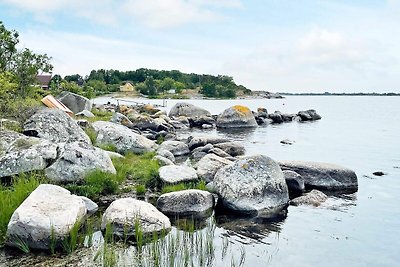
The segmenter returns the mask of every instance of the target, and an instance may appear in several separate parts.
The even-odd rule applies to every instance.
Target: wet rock
[[[298,194],[304,191],[305,189],[304,181],[301,176],[297,173],[293,171],[288,170],[284,170],[286,171],[283,171],[284,177],[290,193],[291,192]]]
[[[283,144],[288,145],[292,145],[296,142],[288,139],[283,139],[285,140],[281,140],[280,143]]]
[[[206,191],[198,190],[190,189],[192,190],[186,190],[175,192],[167,193],[160,196],[157,201],[157,208],[163,213],[169,216],[192,216],[197,218],[200,217],[204,217],[211,214],[212,209],[214,205],[214,199],[212,194]]]
[[[157,155],[164,157],[168,159],[173,162],[175,162],[175,157],[170,151],[162,149],[158,149],[156,153],[157,153]]]
[[[166,141],[162,143],[159,148],[161,150],[165,150],[169,151],[175,156],[180,156],[185,155],[190,153],[188,146],[188,145],[183,142],[179,141]]]
[[[157,155],[152,159],[155,160],[156,160],[160,166],[174,165],[174,162],[173,162],[169,159],[159,155]]]
[[[93,104],[89,99],[83,96],[74,93],[68,92],[64,92],[60,98],[58,100],[64,104],[66,106],[72,111],[75,113],[77,113],[81,112],[85,110],[91,111]]]
[[[46,139],[50,141],[55,143],[68,142],[81,141],[89,144],[91,143],[90,139],[82,129],[78,125],[75,121],[64,112],[58,109],[44,108],[39,111],[32,116],[24,123],[23,129],[25,135]]]
[[[268,115],[268,118],[272,120],[272,123],[279,124],[284,122],[283,117],[282,119],[282,114],[280,112],[276,111],[275,112]]]
[[[60,154],[56,161],[52,165],[45,169],[45,174],[48,179],[59,182],[73,182],[82,180],[88,174],[97,170],[104,172],[116,174],[116,171],[108,154],[103,150],[81,142],[74,142],[72,143],[68,143],[64,145],[60,145]]]
[[[193,117],[189,119],[189,120],[191,127],[202,127],[204,125],[210,125],[212,128],[215,124],[215,120],[210,116],[202,116],[198,117]]]
[[[202,108],[193,105],[188,103],[181,102],[176,104],[175,104],[171,109],[169,113],[169,117],[175,117],[184,116],[190,118],[205,116],[211,116],[210,112]]]
[[[93,112],[87,110],[84,110],[80,112],[75,114],[76,117],[81,117],[92,118],[96,116],[92,113]]]
[[[385,173],[381,171],[377,171],[372,174],[376,176],[381,176],[385,175]]]
[[[133,132],[128,128],[122,125],[119,125],[111,122],[97,121],[92,124],[93,127],[97,134],[95,145],[114,145],[119,153],[124,154],[128,152],[139,153],[152,152],[157,148],[157,144],[145,137]]]
[[[216,137],[210,136],[208,137],[189,137],[188,142],[189,140],[189,144],[188,145],[190,150],[192,150],[198,147],[204,146],[208,144],[214,144],[228,142],[230,141],[226,138],[220,137]]]
[[[304,180],[306,188],[317,188],[325,190],[346,191],[354,192],[358,190],[358,185],[357,176],[354,171],[344,167],[333,164],[312,162],[296,161],[285,161],[280,163],[282,170],[291,170],[296,172],[301,175]]]
[[[161,180],[165,183],[170,183],[170,184],[189,181],[194,181],[198,179],[198,177],[195,169],[191,167],[183,165],[170,165],[168,166],[164,166],[159,169],[159,175]]]
[[[25,136],[21,134],[9,131],[2,131],[0,134],[0,147],[5,148],[4,153],[1,153],[0,160],[0,177],[9,176],[35,170],[43,170],[53,162],[57,157],[57,152],[58,146],[44,139]]]
[[[75,223],[83,219],[87,212],[85,203],[80,196],[71,195],[69,191],[59,186],[47,184],[41,184],[35,189],[15,211],[12,216],[8,225],[7,232],[7,245],[15,247],[22,241],[26,243],[30,248],[46,250],[50,249],[50,240],[53,232],[55,240],[59,242],[68,235]]]
[[[253,114],[249,108],[243,106],[237,105],[224,110],[217,118],[216,126],[219,128],[236,128],[255,127],[258,125]]]
[[[220,157],[227,158],[227,157],[231,157],[232,156],[221,149],[219,148],[214,148],[210,150],[209,153],[212,153]]]
[[[104,213],[102,218],[101,229],[105,231],[107,224],[111,224],[113,232],[117,236],[122,238],[135,236],[135,227],[138,223],[143,234],[146,235],[156,232],[167,231],[172,227],[169,219],[152,205],[149,203],[131,198],[124,198],[113,201]]]
[[[312,190],[311,192],[307,193],[304,195],[296,198],[290,201],[290,204],[294,206],[305,205],[309,205],[318,206],[327,200],[327,195],[320,191],[316,190]]]
[[[214,154],[208,154],[201,158],[201,159],[196,165],[197,170],[197,174],[199,178],[205,180],[206,182],[210,182],[213,181],[215,175],[218,170],[230,164],[232,164],[232,162],[224,158],[218,156]]]
[[[234,157],[237,156],[241,156],[245,154],[245,150],[244,146],[240,143],[236,142],[226,142],[224,143],[219,143],[214,145],[214,147],[222,149],[225,152],[230,155]]]
[[[301,121],[311,121],[320,120],[321,118],[321,117],[314,109],[310,109],[310,110],[303,111],[299,111],[297,115],[298,115]]]
[[[273,216],[286,207],[289,201],[288,189],[282,172],[277,162],[266,156],[260,155],[257,156],[245,157],[236,161],[232,164],[224,167],[218,170],[214,178],[213,184],[224,206],[237,212],[265,217]]]

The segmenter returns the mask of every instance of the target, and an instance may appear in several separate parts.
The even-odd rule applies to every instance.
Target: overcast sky
[[[54,72],[62,75],[78,73],[85,76],[93,69],[133,70],[142,67],[200,73],[232,75],[236,82],[254,90],[297,92],[400,92],[400,0],[118,0],[0,0],[0,18],[8,29],[14,29],[20,32],[21,47],[32,48],[35,52],[46,53],[53,57]]]

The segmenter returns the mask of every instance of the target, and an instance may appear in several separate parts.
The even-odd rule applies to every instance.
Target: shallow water
[[[399,266],[400,262],[399,246],[400,226],[400,209],[396,202],[400,189],[400,97],[316,97],[294,96],[283,99],[227,100],[182,100],[205,108],[213,114],[218,114],[228,107],[237,104],[245,105],[254,110],[260,107],[266,107],[270,113],[276,110],[292,113],[314,107],[323,119],[317,122],[305,123],[294,122],[278,125],[261,126],[255,129],[231,132],[223,132],[216,130],[197,130],[181,133],[181,138],[190,135],[222,135],[244,143],[248,155],[265,154],[277,160],[307,160],[340,164],[356,171],[359,182],[359,192],[350,195],[332,196],[320,207],[302,206],[298,207],[290,206],[286,217],[273,221],[262,222],[246,219],[233,219],[223,216],[217,216],[214,237],[215,255],[212,262],[212,266],[232,266],[232,258],[237,265],[243,248],[245,252],[245,266]],[[139,102],[162,104],[162,100],[135,99]],[[375,171],[382,171],[388,174],[379,178],[371,175]],[[289,139],[296,142],[292,145],[279,144],[282,139]],[[97,98],[96,103],[116,101],[109,98]],[[84,262],[80,261],[81,266],[89,265],[91,257],[86,255]],[[178,100],[168,100],[166,110],[170,109]],[[230,242],[224,258],[222,255],[226,242]],[[209,231],[208,227],[199,231]],[[120,265],[129,265],[129,261]],[[67,261],[80,262],[76,259]]]

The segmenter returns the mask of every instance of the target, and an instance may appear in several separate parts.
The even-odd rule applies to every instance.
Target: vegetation
[[[181,183],[170,185],[164,185],[161,191],[163,193],[167,193],[172,192],[185,190],[190,189],[197,189],[207,191],[206,185],[204,181],[202,180],[203,181],[188,183]]]

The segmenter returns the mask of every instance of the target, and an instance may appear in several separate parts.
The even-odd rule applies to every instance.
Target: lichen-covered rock
[[[190,118],[197,117],[206,116],[210,117],[211,116],[210,112],[202,108],[193,105],[188,103],[181,102],[176,104],[175,104],[171,109],[169,113],[169,117],[175,117],[184,116]]]
[[[59,182],[71,182],[83,180],[84,177],[91,172],[97,170],[110,173],[117,173],[107,152],[99,148],[80,142],[74,142],[72,143],[68,143],[64,145],[60,145],[60,154],[56,161],[52,165],[45,169],[45,174],[48,179]]]
[[[64,92],[62,96],[58,99],[61,102],[71,110],[72,112],[77,113],[81,112],[85,110],[91,111],[93,104],[89,99],[83,96],[74,93],[68,92]]]
[[[79,141],[84,142],[89,144],[91,143],[90,139],[87,135],[78,125],[75,121],[64,112],[58,109],[44,108],[39,111],[33,115],[24,123],[23,129],[25,135],[46,139],[54,143],[69,142]]]
[[[269,217],[274,215],[286,207],[289,201],[288,189],[284,179],[283,174],[277,162],[266,156],[259,155],[257,156],[245,157],[233,163],[218,170],[214,178],[213,185],[219,196],[224,206],[237,212],[265,217]]]
[[[46,250],[50,249],[51,236],[53,236],[55,242],[59,242],[67,236],[75,223],[81,221],[87,213],[86,205],[82,198],[71,194],[69,191],[59,186],[47,184],[41,184],[36,188],[14,212],[9,222],[7,230],[7,245],[15,247],[18,247],[21,241],[27,244],[30,248]]]
[[[0,155],[0,177],[10,176],[30,171],[38,170],[42,170],[51,164],[57,157],[57,152],[58,146],[44,139],[32,137],[28,137],[21,134],[10,132],[6,133],[4,132],[0,132],[0,146],[7,149]],[[9,142],[7,145],[4,143]]]
[[[159,211],[154,206],[149,203],[131,198],[124,198],[113,201],[103,214],[101,226],[102,230],[106,229],[107,224],[111,224],[113,232],[116,236],[128,238],[135,235],[135,229],[138,223],[142,233],[146,235],[155,232],[167,231],[171,228],[171,224],[169,218]]]
[[[198,179],[198,177],[195,169],[191,167],[183,165],[167,165],[169,166],[164,166],[159,169],[159,175],[161,180],[165,183],[172,183],[170,184],[189,181],[194,181]]]
[[[95,145],[114,145],[119,153],[128,153],[126,152],[141,153],[155,151],[157,144],[145,137],[133,132],[128,128],[122,125],[116,124],[111,122],[97,121],[92,124],[93,127],[97,135]]]
[[[212,194],[206,191],[192,189],[175,192],[167,193],[162,195],[158,198],[156,206],[160,211],[169,216],[185,216],[204,217],[210,214],[214,205],[214,199]]]
[[[251,127],[255,127],[258,125],[253,114],[250,109],[244,106],[237,105],[224,110],[220,115],[219,114],[217,119],[216,126],[220,128],[238,128]]]
[[[218,143],[213,146],[222,150],[228,154],[234,157],[237,156],[241,156],[245,154],[245,148],[241,143],[237,142],[227,142],[223,143]]]
[[[169,151],[175,156],[180,156],[184,155],[189,154],[190,151],[189,150],[188,145],[183,142],[179,141],[164,141],[159,147],[160,150],[165,150]]]
[[[313,162],[297,161],[284,161],[280,163],[282,170],[291,170],[297,172],[304,180],[306,188],[317,188],[325,190],[344,191],[354,192],[358,190],[358,185],[357,176],[355,172],[347,168],[337,165],[333,164]]]
[[[302,196],[295,198],[294,199],[290,201],[290,204],[294,206],[305,205],[309,205],[318,206],[320,205],[328,199],[327,195],[320,191],[314,189],[310,192],[309,192]]]
[[[200,179],[204,179],[207,183],[213,181],[215,175],[218,170],[227,165],[232,164],[232,162],[224,158],[218,156],[214,154],[207,154],[199,160],[199,161],[196,165],[197,170],[197,174]]]

